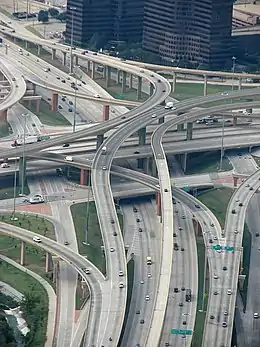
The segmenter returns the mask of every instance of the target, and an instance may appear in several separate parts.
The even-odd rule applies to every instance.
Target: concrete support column
[[[150,83],[149,95],[152,96],[154,91],[154,87],[152,83]]]
[[[109,120],[109,105],[103,105],[103,116],[102,120],[103,122]]]
[[[27,41],[25,41],[25,47],[27,50],[29,46],[29,42]]]
[[[243,79],[239,78],[238,83],[238,90],[241,90],[242,86],[242,80]]]
[[[207,94],[207,83],[208,79],[207,75],[204,75],[204,96],[208,95]]]
[[[120,80],[121,72],[120,70],[117,70],[117,84],[120,84]]]
[[[87,62],[87,68],[86,66],[87,72],[89,72],[91,71],[91,64],[89,60]]]
[[[66,61],[67,53],[66,52],[62,52],[63,54],[62,65],[65,66],[66,66]]]
[[[177,131],[183,131],[184,129],[184,124],[182,123],[183,124],[178,124],[177,127]]]
[[[52,264],[52,255],[48,252],[46,252],[45,267],[45,271],[47,274],[50,270],[51,272]]]
[[[192,140],[193,130],[193,123],[187,123],[186,135],[186,139],[188,140]]]
[[[7,123],[7,110],[2,110],[4,111],[0,111],[0,122],[2,125],[6,125]]]
[[[56,57],[56,49],[52,49],[52,59],[53,61]]]
[[[141,99],[142,87],[142,77],[140,76],[138,76],[137,92],[137,100],[140,100]]]
[[[157,192],[156,197],[157,211],[157,215],[160,216],[162,215],[161,198],[161,193],[159,192]]]
[[[89,170],[83,169],[81,169],[80,174],[80,183],[81,185],[86,186],[88,184],[89,178]]]
[[[95,72],[96,66],[95,62],[92,61],[91,77],[94,81],[95,79]]]
[[[144,145],[146,144],[146,127],[143,127],[145,128],[141,128],[138,132],[139,140],[139,145],[143,146]]]
[[[111,78],[111,67],[107,66],[106,66],[104,70],[106,71],[106,77],[105,75],[106,84],[106,88],[108,88],[110,84]]]
[[[21,248],[20,259],[20,263],[23,267],[25,264],[25,242],[23,241],[21,241]]]
[[[26,157],[23,159],[21,156],[19,159],[19,185],[20,187],[24,185],[26,180],[26,168],[27,164],[26,161]]]
[[[236,188],[238,184],[238,176],[233,176],[233,184],[234,188]]]
[[[125,71],[122,71],[122,80],[121,89],[121,93],[124,94],[126,93],[126,79],[127,75]]]
[[[101,134],[97,135],[97,140],[96,149],[98,150],[101,145],[102,147],[102,145],[104,141],[104,134]]]
[[[159,124],[163,124],[165,120],[165,117],[163,116],[161,117],[160,117],[158,122]]]
[[[79,64],[79,57],[75,55],[74,56],[75,62],[75,66],[78,66]]]
[[[137,161],[137,168],[143,170],[144,169],[145,159],[146,158],[138,158]]]
[[[129,89],[132,89],[133,87],[133,76],[131,73],[129,76]]]
[[[37,48],[37,53],[39,57],[41,53],[41,50],[42,46],[40,45],[38,45]]]
[[[176,83],[177,77],[175,72],[173,72],[172,79],[173,77],[172,86],[171,84],[171,89],[172,93],[175,93],[176,85]]]
[[[31,108],[32,106],[32,100],[28,100],[28,107]]]
[[[150,173],[150,158],[145,158],[144,163],[144,168],[143,168],[145,173],[149,175]]]
[[[58,94],[55,92],[53,92],[52,95],[52,112],[56,112],[57,111],[58,103]]]
[[[184,172],[184,174],[187,170],[187,165],[188,153],[185,153],[181,155],[182,168]]]
[[[40,111],[40,104],[41,100],[39,99],[37,100],[36,101],[36,112],[39,113]]]
[[[155,161],[153,157],[152,160],[152,166],[151,164],[152,168],[152,176],[154,177],[158,177],[158,175],[157,166]]]
[[[235,115],[233,118],[233,122],[232,123],[234,127],[237,126],[237,118]]]

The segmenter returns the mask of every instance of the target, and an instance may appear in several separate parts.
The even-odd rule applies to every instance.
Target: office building
[[[233,0],[147,0],[145,4],[144,15],[143,42],[143,48],[158,55],[164,65],[176,65],[180,64],[194,67],[207,66],[213,68],[219,68],[224,66],[230,58],[230,65],[232,61],[230,49],[232,22],[232,12]]]
[[[109,41],[141,41],[142,39],[143,22],[144,0],[68,0],[67,5],[67,11],[66,40],[70,42],[72,25],[72,12],[73,14],[73,40],[75,44],[85,46],[94,36],[94,40],[102,43],[101,46]]]

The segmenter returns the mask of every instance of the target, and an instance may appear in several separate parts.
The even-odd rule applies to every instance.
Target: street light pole
[[[88,186],[87,203],[87,213],[86,230],[86,238],[85,240],[87,246],[88,244],[88,229],[90,210],[90,196],[91,186],[90,181],[91,177],[89,173],[88,174]]]
[[[73,134],[76,130],[76,110],[77,94],[77,79],[75,76],[75,87],[74,102],[74,106],[73,121]]]
[[[204,271],[203,286],[203,291],[202,295],[203,293],[202,304],[201,310],[203,313],[204,309],[205,296],[206,286],[206,279],[207,263],[207,252],[205,248],[205,252],[204,267]]]
[[[235,71],[236,57],[233,56],[232,59],[232,93],[234,89],[234,77]]]
[[[23,136],[23,150],[22,167],[22,179],[21,194],[23,197],[24,193],[24,188],[25,172],[25,144],[26,132],[26,128],[27,114],[25,114],[23,115],[24,119],[24,123]]]
[[[15,154],[15,167],[14,178],[14,182],[13,199],[13,211],[11,219],[13,221],[19,220],[17,219],[19,218],[15,217],[16,211],[16,199],[17,177],[17,154]]]
[[[222,127],[221,142],[221,149],[220,160],[219,171],[222,171],[223,162],[224,150],[224,127],[225,123],[224,118],[224,113],[222,116]]]
[[[70,73],[72,73],[73,69],[73,60],[72,53],[73,43],[74,27],[74,10],[78,9],[75,7],[69,7],[69,9],[70,9],[72,13],[71,30],[71,36],[70,53]]]

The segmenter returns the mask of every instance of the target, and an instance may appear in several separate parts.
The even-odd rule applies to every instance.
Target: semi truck
[[[147,266],[148,265],[152,265],[152,259],[149,255],[146,259]]]
[[[28,136],[30,137],[23,138],[23,137],[15,139],[13,143],[10,145],[13,147],[20,146],[24,144],[32,144],[42,140],[37,136]]]

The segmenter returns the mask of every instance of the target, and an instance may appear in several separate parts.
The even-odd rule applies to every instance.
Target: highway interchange
[[[235,303],[241,243],[246,209],[251,197],[260,186],[257,173],[252,176],[240,186],[230,204],[227,214],[227,223],[225,227],[225,238],[221,238],[221,229],[215,217],[203,205],[199,211],[194,208],[197,200],[180,191],[171,188],[171,182],[162,139],[168,129],[178,124],[194,121],[213,112],[244,108],[246,103],[216,106],[200,111],[190,111],[193,107],[218,100],[225,100],[258,95],[258,89],[235,92],[228,95],[215,95],[176,103],[176,110],[165,112],[163,107],[153,108],[164,101],[170,91],[170,86],[162,77],[145,71],[141,75],[154,84],[154,95],[144,103],[128,113],[124,119],[120,117],[89,129],[50,140],[40,144],[32,145],[26,152],[27,156],[43,157],[47,154],[37,151],[88,136],[103,133],[117,125],[125,124],[105,140],[108,154],[103,156],[100,148],[96,153],[93,162],[88,164],[76,160],[73,165],[92,169],[93,194],[95,199],[106,253],[107,267],[106,280],[94,267],[89,277],[78,269],[92,266],[76,254],[76,249],[69,251],[65,246],[58,246],[52,241],[43,239],[42,246],[51,252],[58,255],[76,268],[89,283],[91,294],[91,305],[88,321],[86,345],[117,346],[124,317],[127,292],[126,263],[123,241],[115,210],[109,182],[110,171],[143,183],[159,191],[162,204],[161,250],[157,265],[159,274],[156,282],[158,286],[153,292],[157,294],[149,304],[153,307],[151,321],[146,327],[147,334],[142,344],[149,346],[159,346],[162,335],[163,343],[168,342],[175,346],[182,345],[176,336],[165,337],[163,324],[165,318],[170,282],[176,280],[172,275],[176,269],[175,277],[182,280],[185,285],[193,288],[196,294],[196,277],[187,276],[187,270],[182,267],[175,269],[176,257],[182,256],[173,251],[173,230],[183,223],[175,217],[172,201],[172,194],[180,200],[192,210],[198,220],[208,228],[214,220],[211,233],[216,236],[220,244],[234,245],[237,250],[233,253],[225,253],[219,254],[208,248],[208,261],[211,275],[222,272],[223,263],[227,264],[225,275],[221,275],[217,284],[215,279],[211,278],[210,296],[202,346],[230,346]],[[175,115],[186,111],[190,112],[173,118],[157,128],[153,135],[151,144],[157,168],[159,180],[131,170],[110,166],[119,147],[130,135],[154,121],[151,116],[155,113],[157,119],[166,115]],[[189,242],[194,243],[192,227],[189,216],[185,222],[185,230],[188,235],[184,236],[182,242],[186,244],[184,254],[189,254]],[[139,75],[140,69],[110,59],[93,57],[98,61],[113,64]],[[219,322],[213,322],[208,315],[217,314],[228,310],[228,326],[224,329]],[[189,311],[188,327],[192,330],[195,321],[196,301],[193,301]],[[176,323],[175,329],[182,328],[180,314],[185,313],[180,307],[170,318]],[[4,149],[1,157],[9,157],[21,155],[21,149]],[[31,243],[32,234],[16,229],[16,236]],[[243,202],[243,207],[234,215],[230,212],[236,204],[232,202],[238,199]],[[118,270],[124,270],[124,290],[118,287]],[[176,153],[187,153],[189,149],[180,150],[185,144],[176,144]],[[80,322],[84,326],[88,310],[84,308]],[[186,268],[194,268],[194,259],[190,258]],[[259,101],[247,103],[248,107],[259,106]],[[2,225],[1,230],[10,234],[10,227]],[[12,106],[3,102],[0,106],[3,110]],[[239,234],[233,234],[234,224],[239,229]],[[216,300],[213,291],[216,287],[219,292]],[[209,243],[207,233],[204,233],[205,244]],[[232,289],[232,295],[227,296],[226,289]],[[73,347],[81,340],[79,336],[77,341],[73,340]],[[25,73],[16,72],[14,77],[21,76]],[[219,148],[219,144],[213,144],[211,148]],[[6,100],[13,100],[13,95],[9,95]],[[138,336],[138,325],[133,335]],[[117,232],[118,238],[113,237],[113,231]],[[10,75],[6,67],[3,74]],[[108,252],[112,246],[116,252]],[[247,184],[253,187],[253,191],[248,189]],[[196,145],[201,148],[203,140]],[[185,211],[185,207],[180,206],[180,211]],[[184,343],[190,344],[190,337]],[[210,148],[210,144],[205,144],[205,148]],[[242,146],[249,145],[245,140]],[[2,58],[7,68],[8,63]],[[12,87],[12,76],[9,81]],[[235,140],[230,146],[234,147]],[[62,93],[67,91],[58,89]],[[116,223],[111,223],[112,218]]]

